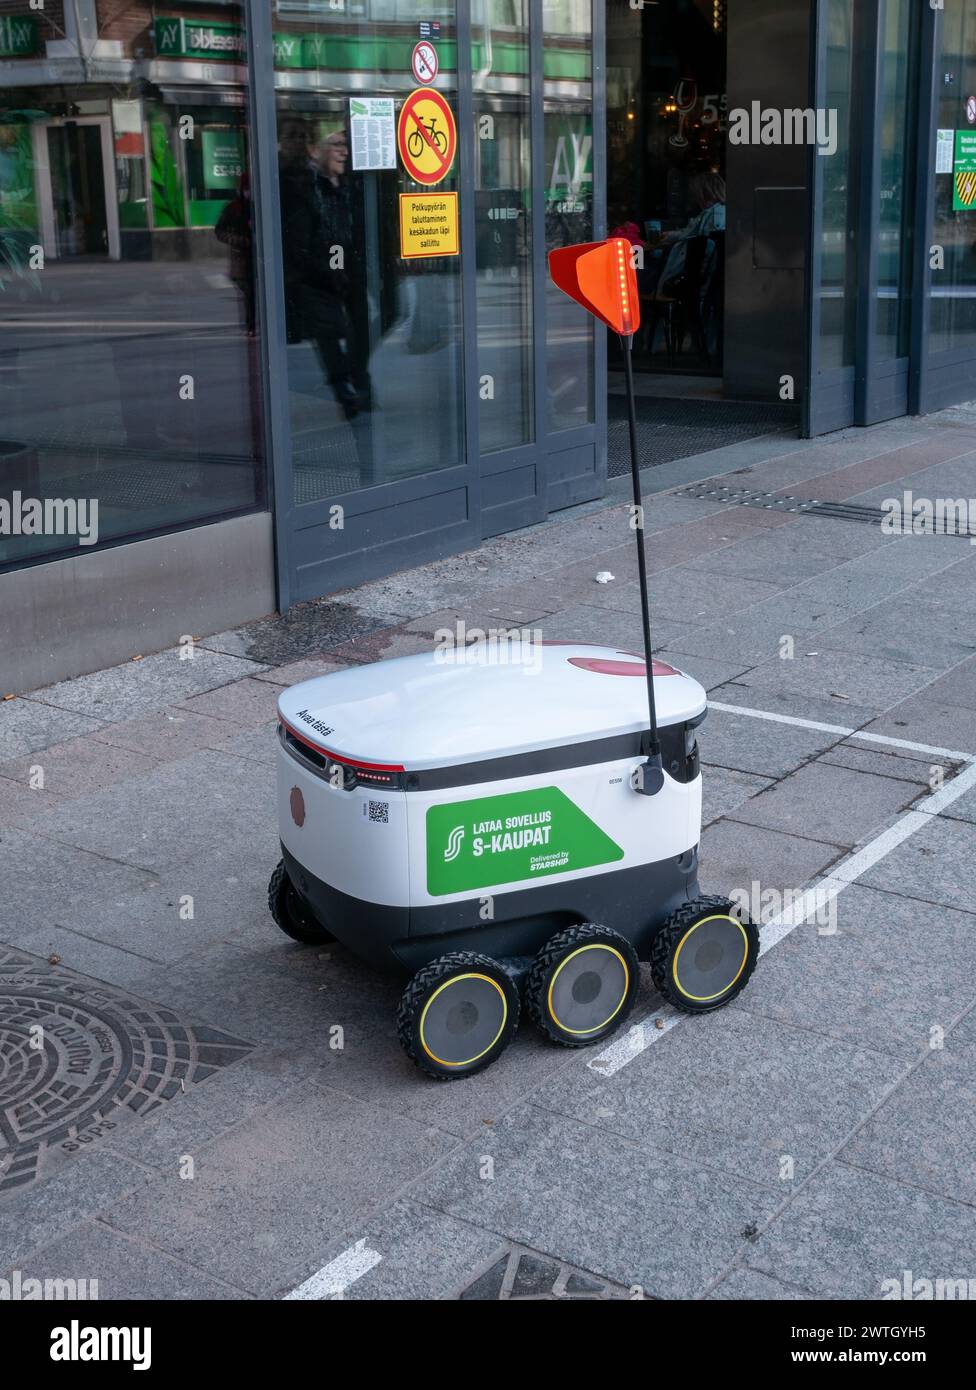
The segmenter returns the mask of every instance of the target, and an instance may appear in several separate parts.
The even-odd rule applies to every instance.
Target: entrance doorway
[[[624,236],[634,247],[642,322],[633,344],[642,467],[667,462],[777,430],[792,420],[776,403],[736,400],[723,379],[726,338],[726,181],[728,170],[729,55],[726,0],[657,0],[654,4],[607,6],[607,227],[610,235]],[[610,476],[628,470],[627,433],[620,345],[611,337],[608,361],[608,461]]]
[[[725,5],[711,0],[665,0],[638,8],[615,6],[608,10],[607,53],[608,228],[611,235],[624,235],[635,247],[643,324],[634,345],[636,371],[665,379],[658,383],[661,395],[720,395],[723,343],[726,204],[725,178],[727,106]]]
[[[120,253],[117,208],[115,203],[113,154],[110,122],[107,117],[80,117],[47,122],[41,133],[46,140],[40,162],[47,175],[40,187],[43,235],[46,254],[52,258],[99,257],[118,259]]]

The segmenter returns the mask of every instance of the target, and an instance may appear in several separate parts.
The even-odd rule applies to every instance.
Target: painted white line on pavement
[[[745,706],[731,705],[716,701],[708,700],[708,710],[716,710],[732,714],[738,714],[748,717],[761,719],[766,721],[785,724],[817,731],[830,732],[842,736],[851,736],[854,732],[852,728],[804,719],[796,716],[760,710]]]
[[[829,873],[803,893],[783,912],[760,927],[761,955],[779,943],[798,926],[813,917],[848,886],[855,882],[944,810],[976,786],[976,761],[971,754],[952,754],[968,762],[966,768],[938,791],[932,792],[891,826],[836,865]],[[612,1076],[688,1016],[666,1006],[635,1025],[601,1053],[586,1063],[591,1070],[605,1077]],[[780,722],[783,716],[768,716]],[[656,1025],[659,1018],[664,1027]]]
[[[862,732],[848,727],[810,720],[794,716],[709,700],[709,709],[820,732],[832,733],[842,737],[853,738],[960,762],[970,762],[976,757],[976,753],[952,750],[896,738],[875,733]]]
[[[365,1246],[365,1238],[362,1238],[285,1296],[283,1301],[298,1300],[318,1300],[341,1299],[347,1289],[381,1261],[382,1257],[379,1253]]]
[[[666,1004],[659,1010],[632,1026],[599,1055],[587,1062],[589,1068],[605,1076],[611,1076],[643,1052],[654,1042],[682,1021],[684,1015]]]
[[[760,926],[760,957],[786,937],[798,926],[821,913],[827,906],[850,882],[836,875],[827,875],[795,899],[785,911]]]
[[[946,807],[952,804],[976,784],[976,760],[971,757],[968,766],[938,790],[933,792],[922,801],[917,804],[914,810],[932,816],[941,814]]]
[[[962,762],[972,761],[975,755],[971,752],[965,752],[930,746],[909,741],[863,731],[855,731],[851,736],[863,741],[867,741],[918,752],[931,756]]]

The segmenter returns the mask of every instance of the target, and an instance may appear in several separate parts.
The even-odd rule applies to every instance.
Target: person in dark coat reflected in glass
[[[312,341],[330,389],[354,432],[363,485],[373,480],[368,417],[373,403],[369,370],[369,329],[361,215],[347,173],[349,149],[347,132],[337,130],[310,145],[308,127],[294,119],[282,127],[279,151],[283,254],[288,342]]]

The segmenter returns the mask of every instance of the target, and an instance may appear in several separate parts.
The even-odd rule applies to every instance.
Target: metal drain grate
[[[886,520],[895,534],[893,519],[883,509],[863,504],[811,499],[745,488],[734,488],[712,482],[691,485],[673,494],[699,500],[716,500],[742,506],[788,513],[807,514],[877,525]],[[935,516],[931,525],[926,524],[925,531],[913,531],[910,517],[900,528],[900,534],[937,534],[976,539],[976,533],[967,526],[949,528],[945,523],[947,518]]]

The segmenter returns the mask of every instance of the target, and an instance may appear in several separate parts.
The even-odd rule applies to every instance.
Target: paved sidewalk
[[[429,649],[439,627],[515,627],[640,650],[639,600],[630,516],[618,489],[608,500],[468,552],[199,642],[188,661],[175,649],[0,703],[0,1276],[97,1278],[101,1297],[188,1297],[505,1298],[744,1298],[879,1297],[887,1279],[976,1277],[976,907],[971,889],[976,837],[976,548],[959,536],[885,536],[877,523],[658,492],[647,505],[656,648],[707,685],[714,706],[702,734],[706,809],[701,871],[705,891],[759,890],[775,916],[801,888],[823,881],[838,928],[779,918],[763,930],[767,950],[747,991],[725,1012],[675,1023],[645,981],[633,1028],[598,1056],[549,1048],[527,1025],[495,1068],[449,1087],[425,1081],[400,1054],[392,1020],[401,985],[369,971],[340,948],[300,948],[278,933],[266,911],[266,881],[278,857],[273,795],[275,699],[286,684],[349,664]],[[759,443],[714,456],[724,485],[878,507],[887,496],[971,497],[976,476],[976,408],[816,440]],[[659,488],[708,475],[700,460],[647,479]],[[44,1023],[44,1049],[30,1047],[30,1023]]]

